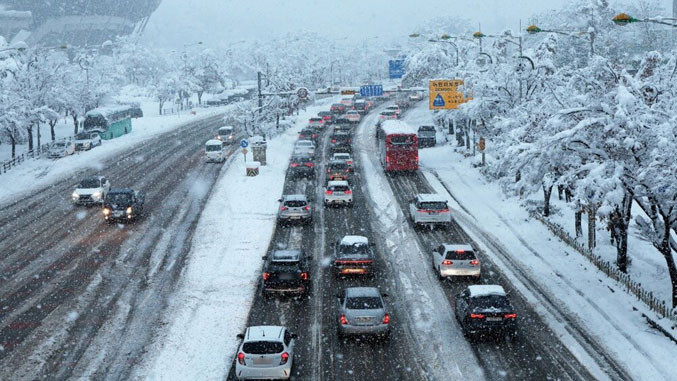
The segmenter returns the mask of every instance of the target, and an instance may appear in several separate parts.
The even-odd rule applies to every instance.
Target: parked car
[[[475,281],[479,280],[481,273],[481,266],[480,262],[477,258],[473,249],[469,244],[442,244],[432,248],[432,265],[438,276],[441,279],[452,277],[472,277]]]
[[[209,139],[205,144],[205,156],[206,162],[224,162],[226,159],[226,150],[221,140],[213,139]]]
[[[69,141],[59,141],[52,144],[49,148],[47,156],[50,158],[61,158],[69,155],[73,155],[75,152],[75,145],[73,141],[67,140]]]
[[[327,185],[324,189],[324,206],[347,205],[345,206],[352,207],[353,205],[353,195],[352,190],[350,186],[347,181],[328,181]]]
[[[435,126],[429,125],[425,125],[423,126],[419,126],[417,133],[418,141],[418,148],[429,147],[434,147],[436,144],[436,131]]]
[[[330,112],[335,115],[340,115],[344,114],[347,110],[347,108],[344,104],[338,103],[336,104],[332,104],[330,108]]]
[[[313,157],[315,154],[315,144],[310,140],[298,140],[295,145],[293,152],[293,156],[304,156],[304,155]]]
[[[332,155],[330,160],[333,161],[344,161],[352,170],[354,162],[352,158],[350,153],[346,152],[337,152]]]
[[[511,340],[515,338],[517,334],[517,315],[503,287],[499,285],[470,285],[455,297],[455,315],[465,335],[474,334],[479,334],[483,335],[492,334],[496,334],[505,335],[507,339]]]
[[[103,206],[103,215],[106,222],[111,223],[115,221],[126,222],[133,222],[143,215],[144,207],[145,195],[141,192],[130,189],[111,189],[104,199]]]
[[[389,338],[390,328],[390,317],[383,299],[386,295],[381,293],[379,289],[375,287],[350,287],[338,294],[338,302],[339,306],[338,315],[338,333],[339,337],[350,335],[375,335],[385,338]]]
[[[449,228],[451,224],[451,213],[446,199],[439,195],[435,194],[419,194],[413,199],[412,199],[409,205],[410,216],[415,228],[424,225],[440,225]]]
[[[365,236],[347,235],[337,242],[333,244],[334,248],[333,272],[336,276],[341,275],[348,275],[357,274],[364,275],[373,274],[373,270],[374,254],[372,249],[372,245]]]
[[[252,326],[247,328],[244,334],[236,335],[242,342],[238,348],[235,375],[239,380],[256,379],[290,379],[293,365],[294,349],[296,344],[297,335],[290,332],[287,328],[280,326]]]
[[[216,140],[217,139],[223,142],[223,144],[231,144],[235,142],[234,126],[223,126],[223,127],[218,128]]]
[[[311,178],[315,176],[315,167],[312,156],[293,156],[290,161],[290,165],[289,166],[290,170],[289,174],[293,177],[302,177]]]
[[[351,174],[351,170],[349,165],[344,161],[335,160],[337,161],[330,161],[327,165],[327,179],[331,181],[332,180],[347,180]]]
[[[325,120],[321,117],[311,117],[308,122],[308,126],[317,129],[322,129],[325,125]]]
[[[322,111],[318,113],[318,117],[320,117],[325,121],[325,125],[328,124],[332,124],[334,120],[334,115],[329,111]]]
[[[319,136],[319,134],[315,129],[311,128],[305,128],[299,132],[299,140],[310,140],[316,143]]]
[[[263,257],[265,263],[262,278],[262,292],[264,296],[272,294],[291,294],[304,295],[308,293],[311,284],[310,273],[310,257],[300,250],[274,250],[271,255]]]
[[[84,179],[78,184],[71,197],[74,204],[79,205],[90,205],[98,203],[101,204],[108,193],[111,186],[109,181],[104,176],[92,176]]]
[[[343,117],[351,123],[359,123],[361,120],[361,116],[359,112],[355,110],[349,110]]]
[[[75,147],[76,151],[84,151],[89,150],[93,148],[102,144],[102,140],[98,132],[81,132],[75,136]]]
[[[285,195],[280,199],[278,200],[281,204],[278,214],[278,223],[284,224],[296,221],[302,222],[308,225],[312,220],[312,210],[309,201],[305,195],[297,194]]]

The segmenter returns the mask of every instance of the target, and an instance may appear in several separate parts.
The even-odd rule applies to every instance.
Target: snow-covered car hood
[[[74,192],[78,194],[79,195],[91,195],[97,192],[103,192],[103,188],[99,187],[100,188],[76,188]]]

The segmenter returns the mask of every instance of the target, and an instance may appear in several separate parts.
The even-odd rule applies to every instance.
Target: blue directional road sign
[[[444,99],[440,93],[438,93],[433,102],[433,106],[438,107],[443,107],[445,106],[445,102]]]
[[[364,97],[381,96],[383,95],[383,86],[381,85],[364,85],[360,87],[360,95]]]
[[[397,60],[389,60],[389,78],[394,79],[401,78],[404,74],[404,59],[399,59]]]
[[[240,144],[241,147],[243,148],[247,148],[249,144],[247,140],[246,139],[242,139],[241,143]]]

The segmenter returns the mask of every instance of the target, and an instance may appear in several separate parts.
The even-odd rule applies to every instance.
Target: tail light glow
[[[300,166],[299,165],[298,163],[292,163],[291,162],[290,167],[294,167],[293,168]]]
[[[484,319],[485,317],[485,315],[483,314],[477,314],[471,313],[470,316],[471,319]]]
[[[310,206],[306,206],[305,205],[304,210],[309,211],[310,210]]]
[[[303,272],[299,274],[299,275],[302,280],[308,280],[309,276],[308,278],[308,274],[307,272]]]
[[[263,280],[267,280],[270,276],[270,273],[266,272],[264,272],[263,275]]]
[[[475,259],[470,261],[470,265],[475,266],[479,265],[480,264],[479,260]]]
[[[332,139],[331,142],[331,143],[335,143],[338,141],[336,139]]]
[[[314,163],[305,163],[305,166],[310,167],[314,167]]]
[[[353,194],[352,193],[352,191],[351,190],[347,190],[343,193],[347,195]]]
[[[281,358],[280,365],[286,364],[290,356],[289,355],[287,352],[285,352],[281,354]]]
[[[453,264],[454,263],[450,260],[443,260],[442,263],[442,265],[448,266]]]
[[[326,189],[325,194],[330,195],[334,192],[331,190],[327,190]]]
[[[287,207],[283,206],[279,209],[282,211],[284,211],[288,209]]]
[[[517,315],[516,313],[508,313],[510,314],[505,314],[504,317],[506,319],[514,319],[518,316]]]
[[[390,320],[389,314],[386,313],[384,316],[383,321],[382,323],[385,324],[389,324]]]
[[[342,325],[347,325],[348,323],[348,322],[344,314],[343,313],[340,317],[340,321]]]
[[[242,365],[246,365],[245,362],[245,354],[243,352],[239,352],[237,356],[238,360],[238,362]]]

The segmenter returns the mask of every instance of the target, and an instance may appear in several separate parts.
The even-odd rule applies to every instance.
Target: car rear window
[[[352,245],[340,245],[339,253],[342,255],[368,255],[369,253],[369,249],[367,245],[363,244],[354,244]]]
[[[383,308],[380,297],[351,297],[346,300],[346,309],[378,309]]]
[[[435,132],[435,128],[432,126],[422,126],[417,130],[420,132]]]
[[[289,201],[285,201],[284,205],[288,207],[301,207],[306,206],[307,203],[305,201],[299,200],[291,200]]]
[[[451,250],[453,251],[447,251],[446,255],[446,259],[455,260],[471,260],[476,259],[476,257],[473,251],[455,250]]]
[[[505,296],[495,295],[488,295],[484,296],[478,296],[470,298],[472,306],[484,309],[491,308],[506,309],[510,308],[510,304],[508,300]]]
[[[330,186],[329,189],[333,191],[345,192],[345,191],[349,190],[349,187],[347,186],[341,185],[339,186]]]
[[[324,120],[321,118],[310,118],[310,121],[313,122],[321,122]]]
[[[418,204],[418,208],[420,209],[435,210],[441,210],[448,209],[447,203],[445,202],[422,202]]]
[[[341,162],[339,163],[333,163],[329,164],[329,169],[332,170],[343,170],[349,167],[347,165],[345,162]]]
[[[274,354],[281,353],[284,349],[282,342],[263,341],[253,341],[244,343],[242,348],[243,352],[250,354]]]

